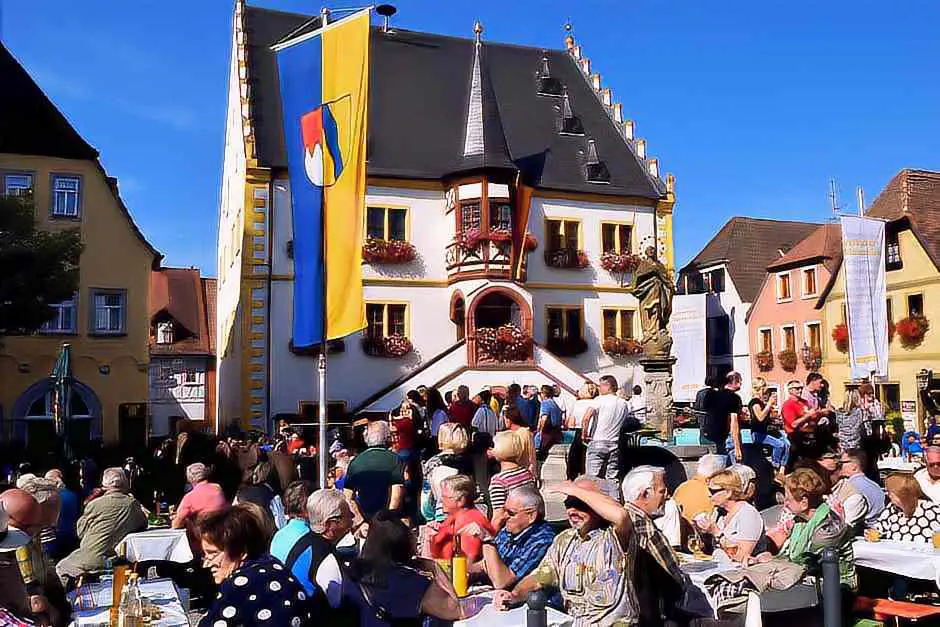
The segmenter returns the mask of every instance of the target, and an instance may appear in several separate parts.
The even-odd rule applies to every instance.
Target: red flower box
[[[849,343],[849,336],[846,324],[842,323],[837,325],[833,328],[832,335],[833,340],[835,341],[836,347],[839,351],[845,353],[848,351]]]
[[[795,351],[784,350],[778,353],[777,358],[782,369],[788,372],[795,372],[797,365],[797,355]]]
[[[538,245],[538,241],[535,235],[530,232],[526,232],[524,238],[523,247],[526,252],[533,252],[537,249]]]
[[[773,369],[774,365],[774,357],[772,351],[762,351],[756,354],[756,361],[758,368],[761,372],[767,372]]]
[[[900,338],[902,346],[906,348],[915,348],[921,344],[927,331],[929,330],[929,322],[924,316],[911,316],[895,322],[895,329]]]
[[[590,265],[590,261],[587,255],[584,251],[570,248],[563,248],[555,250],[545,251],[544,258],[546,265],[556,268],[565,269],[583,269]]]
[[[822,358],[821,349],[817,347],[807,347],[805,345],[801,352],[802,363],[807,370],[811,372],[817,372],[822,362]]]
[[[640,258],[636,255],[625,253],[605,252],[601,255],[600,266],[609,272],[625,274],[635,271],[640,262]]]
[[[371,264],[400,264],[412,262],[417,256],[416,248],[410,242],[397,240],[388,240],[368,238],[363,245],[362,255],[365,262]]]
[[[603,350],[608,354],[615,356],[629,356],[642,354],[644,351],[642,344],[636,339],[630,338],[623,339],[615,337],[606,337],[603,343]]]
[[[497,328],[485,327],[477,329],[475,335],[478,355],[482,361],[501,362],[516,362],[528,360],[531,355],[532,345],[532,337],[514,325],[503,325]]]
[[[507,242],[512,240],[512,231],[505,229],[490,229],[487,239],[492,242]]]
[[[413,345],[407,337],[396,334],[386,337],[363,337],[362,342],[363,349],[366,354],[374,357],[395,358],[402,358],[413,351]]]

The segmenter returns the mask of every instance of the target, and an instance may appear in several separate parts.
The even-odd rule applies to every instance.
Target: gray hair
[[[208,479],[208,470],[205,464],[197,462],[189,465],[186,469],[186,478],[188,482],[194,485],[200,482]]]
[[[307,503],[307,510],[309,526],[316,533],[323,533],[327,520],[338,518],[342,516],[350,510],[344,494],[334,489],[319,489],[309,496]]]
[[[56,483],[53,481],[38,477],[34,475],[24,481],[21,480],[16,483],[18,487],[33,496],[36,501],[40,504],[59,498],[59,489]]]
[[[725,456],[714,454],[707,454],[702,456],[698,462],[696,470],[696,475],[707,479],[724,470],[727,465]]]
[[[533,486],[525,485],[516,488],[509,492],[507,499],[507,504],[510,499],[517,501],[521,507],[527,510],[536,510],[539,519],[543,519],[545,515],[545,505],[544,500],[540,492]]]
[[[64,477],[62,471],[58,469],[51,469],[45,473],[45,479],[49,480],[55,483],[57,488],[61,489],[65,489]]]
[[[15,487],[19,489],[25,489],[24,486],[28,483],[37,479],[37,475],[30,473],[25,473],[17,478]]]
[[[626,502],[632,502],[637,500],[646,492],[653,488],[654,482],[656,476],[664,476],[665,472],[665,468],[648,465],[641,465],[631,470],[624,478],[622,484],[623,497]]]
[[[615,500],[620,501],[620,496],[614,483],[608,480],[587,474],[582,474],[575,479],[574,483],[585,482],[591,483],[604,495]]]
[[[124,492],[129,491],[129,486],[127,478],[122,468],[118,467],[111,467],[104,470],[102,474],[101,486],[107,490],[114,490]]]
[[[365,430],[364,439],[367,447],[386,446],[389,439],[390,431],[388,422],[384,421],[375,421],[369,423]]]

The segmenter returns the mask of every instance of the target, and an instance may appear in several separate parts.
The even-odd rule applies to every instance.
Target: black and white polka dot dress
[[[203,619],[199,622],[199,627],[245,627],[254,626],[299,627],[310,624],[310,603],[302,586],[276,558],[265,556],[258,559],[246,562],[229,576],[222,585],[216,599]]]
[[[882,512],[875,526],[881,534],[882,539],[891,540],[928,543],[932,541],[933,532],[940,531],[940,506],[930,501],[920,500],[910,518],[906,518],[901,510],[892,503],[888,504]]]

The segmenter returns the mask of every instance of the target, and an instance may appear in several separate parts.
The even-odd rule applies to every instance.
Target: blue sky
[[[863,185],[869,202],[900,167],[940,169],[940,4],[929,0],[761,0],[704,2],[700,0],[475,1],[402,0],[394,23],[401,27],[470,37],[475,18],[484,23],[486,39],[544,47],[562,47],[563,23],[570,17],[578,42],[648,143],[650,154],[659,158],[662,170],[677,175],[676,242],[677,262],[686,263],[730,216],[743,215],[820,221],[829,218],[828,178],[838,179],[842,204],[854,209],[854,187]],[[220,185],[228,57],[233,3],[228,0],[84,0],[1,0],[3,40],[79,130],[101,153],[105,167],[116,177],[134,217],[152,243],[166,255],[165,265],[201,267],[206,275],[215,275],[216,218]],[[316,13],[320,5],[310,0],[255,0],[253,4],[286,10]],[[354,1],[329,6],[356,6]]]

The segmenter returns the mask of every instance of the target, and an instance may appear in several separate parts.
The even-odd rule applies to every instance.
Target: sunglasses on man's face
[[[724,488],[714,487],[709,487],[708,490],[711,495],[715,495],[725,491],[725,489]]]
[[[579,511],[586,512],[590,511],[590,508],[581,500],[571,496],[567,496],[564,501],[564,507],[567,509],[575,509]]]

